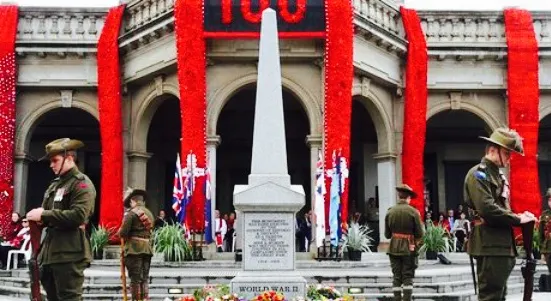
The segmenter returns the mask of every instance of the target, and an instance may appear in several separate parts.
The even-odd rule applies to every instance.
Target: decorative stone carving
[[[61,106],[64,108],[70,108],[72,107],[73,95],[73,91],[71,90],[62,90],[60,91],[61,97]]]
[[[449,92],[450,104],[451,109],[454,110],[459,110],[461,109],[462,93],[463,92]]]

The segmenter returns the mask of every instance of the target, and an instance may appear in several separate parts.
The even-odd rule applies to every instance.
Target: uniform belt
[[[413,240],[414,236],[411,234],[398,233],[394,233],[393,232],[392,237],[400,239],[404,239]]]
[[[131,240],[136,240],[145,242],[149,242],[149,239],[140,237],[130,237]]]
[[[414,239],[414,235],[410,234],[400,233],[393,233],[392,236],[393,238],[402,239],[406,239],[408,242],[408,247],[411,252],[415,251],[416,245],[416,243]]]

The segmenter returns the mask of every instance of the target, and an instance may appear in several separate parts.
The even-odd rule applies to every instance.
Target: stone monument
[[[248,180],[248,185],[236,185],[234,189],[234,205],[240,214],[239,219],[241,235],[239,235],[243,249],[243,269],[231,282],[231,291],[248,299],[268,290],[273,290],[283,293],[287,299],[306,295],[306,280],[295,271],[295,213],[305,205],[305,196],[303,187],[299,185],[291,185],[287,167],[287,163],[280,62],[276,12],[268,7],[262,14],[259,55],[258,76],[254,125],[251,171]]]

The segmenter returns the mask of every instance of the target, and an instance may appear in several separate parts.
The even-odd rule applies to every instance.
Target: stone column
[[[26,206],[25,202],[27,189],[28,175],[28,166],[32,159],[28,154],[24,153],[18,153],[14,155],[15,159],[14,180],[14,191],[13,208],[15,211],[23,213],[26,212]]]
[[[214,136],[207,137],[207,158],[208,162],[206,162],[210,172],[211,188],[211,215],[214,221],[214,210],[215,212],[217,198],[216,197],[216,172],[217,168],[216,161],[217,154],[216,152],[217,148],[221,142],[221,138],[218,134]],[[213,224],[212,231],[212,237],[215,237],[215,227]]]
[[[147,179],[147,163],[148,159],[152,157],[152,153],[149,153],[141,151],[128,151],[127,154],[129,164],[128,165],[128,186],[139,189],[146,189]]]
[[[388,244],[389,240],[384,237],[385,221],[385,216],[388,209],[392,206],[396,204],[396,193],[395,189],[396,185],[395,167],[396,163],[396,155],[392,153],[380,153],[374,155],[375,160],[377,160],[378,185],[379,197],[379,229],[380,241],[379,246]]]
[[[306,142],[310,149],[310,168],[311,188],[310,195],[311,209],[313,210],[315,206],[316,175],[317,162],[319,158],[318,155],[322,148],[323,140],[322,136],[316,135],[306,135]],[[311,233],[312,240],[310,246],[310,252],[317,253],[315,238],[316,228],[316,222],[315,218],[311,220]]]

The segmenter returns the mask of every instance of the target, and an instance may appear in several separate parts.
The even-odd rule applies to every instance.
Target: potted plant
[[[103,259],[104,247],[108,244],[110,235],[112,231],[105,227],[101,226],[97,227],[93,226],[90,237],[91,249],[94,259]]]
[[[446,252],[452,248],[452,244],[449,238],[449,233],[442,226],[429,224],[428,222],[425,234],[422,239],[422,245],[418,252],[425,252],[427,260],[437,260],[437,252]]]
[[[189,245],[185,238],[185,228],[178,224],[165,224],[164,226],[154,231],[153,236],[153,246],[154,252],[163,254],[165,261],[179,262],[182,261],[191,260],[191,250]]]
[[[349,227],[346,235],[343,235],[343,249],[347,248],[350,261],[361,261],[361,256],[362,252],[371,252],[370,247],[373,240],[369,234],[373,231],[366,226],[362,226],[357,223],[351,223]]]

